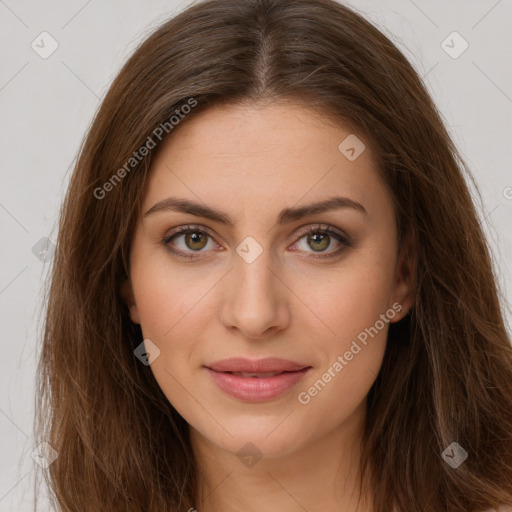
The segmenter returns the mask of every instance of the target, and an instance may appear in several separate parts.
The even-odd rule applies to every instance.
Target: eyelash
[[[331,252],[324,254],[318,254],[314,256],[309,256],[309,258],[318,259],[328,259],[335,258],[347,248],[353,246],[352,240],[347,236],[343,234],[331,226],[319,224],[317,226],[309,228],[301,232],[298,241],[310,234],[326,234],[334,236],[342,246]],[[182,251],[171,248],[170,243],[173,239],[181,235],[189,233],[197,233],[204,234],[213,239],[212,233],[207,229],[203,227],[195,225],[189,225],[185,226],[181,226],[165,236],[161,241],[168,251],[182,258],[190,260],[195,259],[202,256],[189,253],[185,253]]]

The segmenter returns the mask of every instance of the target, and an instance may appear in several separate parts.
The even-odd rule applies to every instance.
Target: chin
[[[195,429],[206,441],[240,458],[245,456],[268,459],[275,459],[288,456],[301,448],[308,440],[305,427],[301,422],[291,418],[292,414],[287,419],[287,414],[282,414],[278,417],[272,416],[256,416],[241,418],[234,418],[232,422],[226,420],[219,417],[219,422],[224,428],[219,426],[213,432],[210,425],[200,429]]]

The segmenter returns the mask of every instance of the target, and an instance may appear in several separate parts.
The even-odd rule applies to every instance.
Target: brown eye
[[[303,231],[299,239],[295,244],[300,251],[308,253],[318,253],[309,257],[319,259],[336,257],[348,247],[353,247],[351,239],[331,226],[325,226],[320,225]],[[182,258],[191,259],[201,257],[201,253],[206,253],[209,249],[222,248],[215,243],[211,234],[206,229],[189,225],[177,228],[163,238],[162,243],[168,251]],[[208,242],[212,243],[208,249]],[[338,246],[334,246],[337,242]]]
[[[330,241],[330,236],[326,234],[318,233],[315,233],[307,235],[307,242],[311,248],[312,248],[316,251],[323,251],[329,247]]]
[[[183,226],[174,230],[162,240],[163,245],[172,253],[182,257],[190,259],[199,257],[201,252],[207,252],[208,241],[212,243],[212,248],[218,247],[213,241],[212,237],[206,230],[190,226]],[[199,253],[196,255],[193,253]]]
[[[329,258],[337,256],[347,248],[353,246],[352,240],[341,232],[330,226],[317,225],[316,227],[308,229],[302,232],[298,241],[294,244],[298,249],[307,253],[318,253],[309,257],[316,258]],[[330,248],[333,250],[328,250]]]
[[[206,245],[207,241],[207,235],[205,233],[197,231],[193,231],[185,234],[184,237],[185,245],[192,250],[199,250],[203,249]]]

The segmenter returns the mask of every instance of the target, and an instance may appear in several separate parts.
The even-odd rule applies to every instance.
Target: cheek
[[[366,329],[374,325],[381,315],[386,313],[393,302],[392,292],[394,261],[391,254],[378,260],[368,251],[367,255],[362,252],[349,259],[335,270],[323,276],[317,276],[313,288],[310,279],[304,279],[300,287],[295,289],[299,297],[303,297],[305,302],[326,329],[329,338],[342,346]]]
[[[325,328],[323,336],[315,336],[317,343],[317,351],[320,355],[319,373],[326,375],[323,382],[333,382],[332,387],[340,386],[346,391],[360,390],[364,393],[378,373],[384,354],[390,320],[394,315],[388,306],[387,283],[371,280],[369,275],[365,274],[363,279],[359,279],[355,273],[351,273],[349,278],[343,280],[338,287],[333,284],[325,295],[310,295],[310,303],[314,305],[315,313]],[[306,323],[310,325],[309,331],[312,332],[311,321],[302,321],[302,327],[305,333],[308,329]]]
[[[340,407],[338,421],[343,415],[343,411],[351,410],[366,396],[380,369],[385,351],[389,322],[396,314],[391,306],[393,302],[392,297],[393,272],[395,263],[393,248],[385,245],[368,247],[349,258],[327,277],[317,280],[313,289],[309,284],[309,290],[306,296],[306,280],[303,281],[303,288],[298,292],[307,298],[307,303],[320,321],[324,335],[316,336],[316,350],[321,355],[318,371],[300,389],[306,393],[302,402],[315,401],[315,407]],[[311,320],[299,320],[303,329],[307,330],[306,322],[311,328]]]
[[[394,317],[394,312],[389,307],[389,278],[384,278],[384,272],[361,265],[361,268],[352,267],[345,272],[340,272],[335,280],[329,280],[329,286],[324,289],[326,293],[310,295],[310,303],[315,303],[315,312],[329,329],[323,329],[325,336],[316,336],[316,352],[320,355],[318,368],[301,386],[297,391],[297,399],[304,412],[312,419],[304,423],[307,435],[316,436],[320,432],[334,428],[348,417],[362,403],[378,375],[384,356],[390,319]],[[305,331],[308,327],[303,325]]]
[[[195,329],[195,322],[191,322],[190,318],[197,314],[205,295],[212,286],[211,279],[204,271],[192,272],[171,261],[170,257],[162,250],[146,251],[142,249],[133,255],[131,262],[132,282],[142,329],[145,337],[165,343],[172,340],[174,333],[186,324],[188,328]]]
[[[190,273],[182,272],[175,266],[174,272],[170,272],[170,266],[153,262],[139,276],[138,287],[134,288],[143,336],[156,344],[160,351],[159,357],[151,364],[150,368],[158,384],[169,401],[182,415],[191,409],[189,390],[193,390],[193,377],[190,366],[190,360],[196,349],[197,341],[203,337],[206,328],[201,319],[204,315],[205,294],[211,286],[205,285],[203,281],[196,281]]]

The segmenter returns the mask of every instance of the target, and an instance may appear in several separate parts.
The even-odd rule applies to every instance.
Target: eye
[[[190,259],[200,257],[193,254],[195,252],[203,252],[202,250],[207,247],[209,241],[214,247],[218,247],[212,240],[212,235],[206,229],[195,226],[182,226],[174,230],[163,239],[162,242],[168,249],[170,251],[178,256]],[[181,246],[176,249],[172,247],[179,244],[175,242],[182,237]]]
[[[300,245],[300,242],[304,239],[303,249],[299,247],[299,249],[309,253],[308,248],[311,248],[316,255],[308,256],[314,258],[332,258],[337,256],[347,247],[352,247],[352,242],[350,238],[333,227],[319,224],[315,227],[307,229],[301,233],[301,237],[295,245]],[[338,248],[327,252],[326,249],[333,245],[333,240],[338,243]]]
[[[213,236],[207,228],[191,225],[187,225],[175,229],[170,233],[165,236],[162,240],[163,245],[172,253],[180,257],[188,259],[198,258],[203,250],[219,248],[223,250],[221,246],[217,245],[213,240]],[[335,257],[341,253],[345,248],[353,246],[351,239],[346,235],[331,226],[318,224],[320,225],[303,230],[299,233],[300,239],[293,245],[298,246],[304,238],[306,246],[298,249],[308,253],[308,247],[318,254],[309,257],[318,259]],[[334,239],[338,244],[338,248],[327,252],[326,250],[332,245]],[[179,239],[180,243],[176,243]]]

